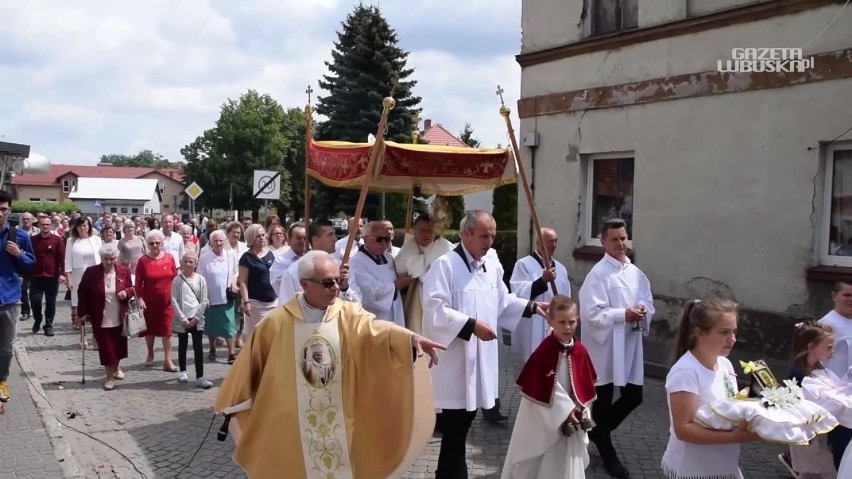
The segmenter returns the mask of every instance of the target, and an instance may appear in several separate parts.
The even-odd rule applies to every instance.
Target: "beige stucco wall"
[[[33,198],[38,198],[42,201],[60,201],[61,188],[54,186],[40,186],[20,185],[16,185],[17,199],[21,201],[29,201]]]
[[[778,89],[731,94],[522,119],[518,136],[537,130],[541,136],[534,174],[539,215],[543,225],[553,225],[561,235],[557,258],[566,263],[573,278],[580,283],[592,263],[571,259],[571,251],[584,241],[579,226],[584,178],[581,173],[582,154],[635,151],[634,244],[638,261],[649,276],[656,294],[683,299],[713,290],[732,295],[741,303],[757,310],[811,314],[819,313],[803,306],[811,300],[804,272],[814,259],[815,186],[821,188],[819,141],[832,139],[849,126],[848,108],[842,102],[852,97],[852,80],[839,80]],[[732,47],[763,46],[791,47],[804,45],[834,17],[840,4],[789,16],[570,58],[522,69],[522,93],[524,97],[716,69],[716,60],[729,58]],[[806,49],[805,54],[848,48],[852,42],[852,15],[845,15]],[[541,32],[570,27],[577,22],[560,17],[558,1],[527,0],[524,5],[547,3],[553,11],[548,15],[537,13],[542,27],[523,30],[536,32],[533,43],[542,44]],[[529,214],[523,195],[519,195],[519,254],[528,250]],[[522,155],[529,168],[530,150],[522,147]]]
[[[170,178],[155,172],[152,172],[139,178],[150,179],[164,180],[164,192],[162,197],[161,208],[161,213],[168,213],[183,212],[184,210],[178,211],[178,207],[183,195],[184,186],[180,183]]]

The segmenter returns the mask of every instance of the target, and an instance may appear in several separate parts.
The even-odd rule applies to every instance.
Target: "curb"
[[[16,342],[14,350],[15,355],[23,373],[29,378],[27,385],[36,409],[43,423],[54,450],[55,456],[59,463],[62,474],[66,479],[82,479],[86,477],[73,454],[69,444],[64,435],[64,426],[58,421],[52,406],[46,398],[46,394],[38,380],[25,347]]]

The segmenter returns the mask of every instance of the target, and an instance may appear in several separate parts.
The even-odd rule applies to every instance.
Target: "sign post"
[[[194,217],[194,202],[204,191],[196,182],[192,182],[184,191],[190,199],[190,218]]]
[[[253,197],[257,199],[264,199],[264,213],[268,218],[269,212],[269,200],[279,200],[281,184],[280,172],[265,170],[255,170],[253,184]]]

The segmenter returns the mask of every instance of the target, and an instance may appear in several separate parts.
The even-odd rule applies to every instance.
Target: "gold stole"
[[[343,364],[341,360],[340,335],[338,328],[338,314],[334,314],[319,323],[293,322],[295,362],[297,366],[296,381],[298,415],[305,469],[307,479],[324,479],[330,477],[337,479],[353,479],[343,407]]]

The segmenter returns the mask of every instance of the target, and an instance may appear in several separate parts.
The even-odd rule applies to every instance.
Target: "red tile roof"
[[[449,146],[464,147],[468,146],[457,137],[451,133],[441,124],[434,124],[427,129],[423,134],[422,138],[429,144],[434,145]]]
[[[109,178],[118,178],[133,179],[140,178],[153,172],[159,173],[178,182],[183,182],[183,175],[180,169],[172,168],[154,169],[156,168],[137,167],[99,166],[77,165],[68,165],[56,164],[50,166],[50,171],[46,174],[40,175],[26,174],[16,175],[13,180],[13,184],[18,185],[43,186],[49,186],[58,184],[58,179],[70,173],[78,177]]]

